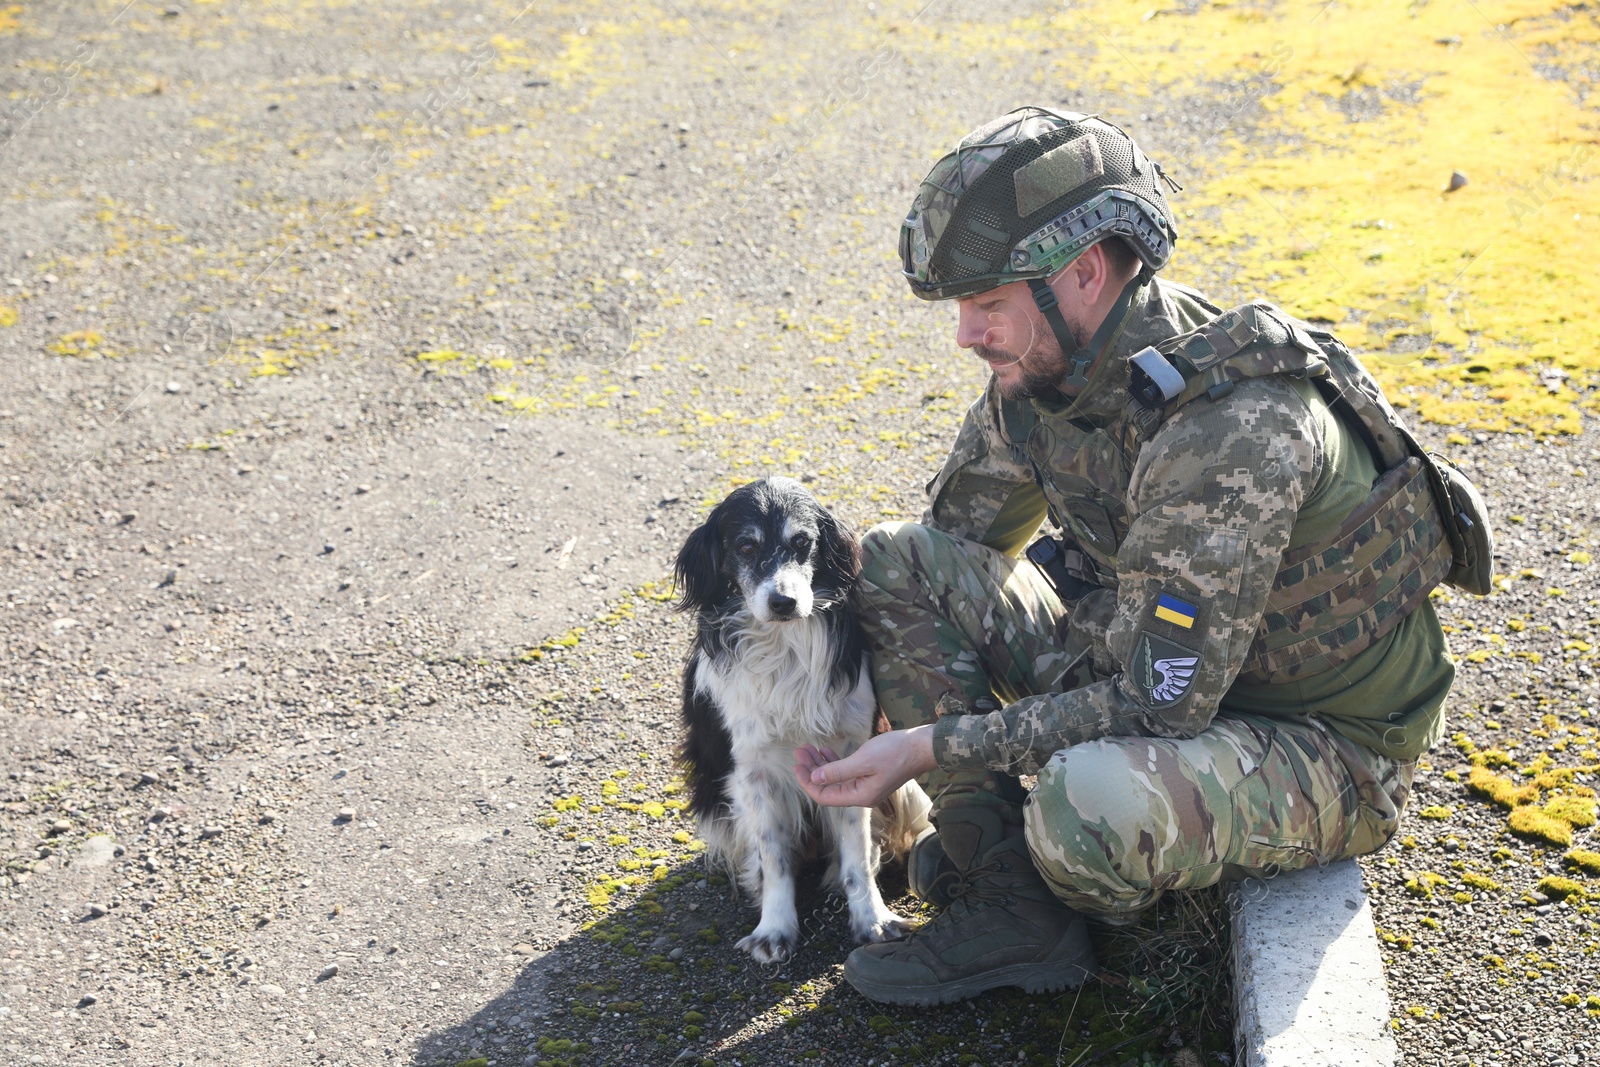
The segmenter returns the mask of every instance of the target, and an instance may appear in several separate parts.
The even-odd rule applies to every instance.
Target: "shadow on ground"
[[[693,862],[669,869],[628,902],[597,919],[528,967],[511,987],[456,1026],[430,1034],[417,1046],[417,1067],[504,1067],[515,1064],[574,1067],[603,1064],[1034,1064],[1198,1067],[1203,1063],[1230,1063],[1232,1050],[1226,912],[1220,892],[1172,895],[1141,928],[1095,931],[1102,971],[1079,990],[1041,997],[1006,990],[938,1009],[898,1009],[862,999],[841,977],[841,962],[851,947],[841,901],[813,889],[799,900],[806,930],[800,951],[782,966],[757,966],[734,945],[754,924],[757,912],[734,897],[726,880]],[[905,914],[917,907],[898,870],[883,874],[884,893]]]

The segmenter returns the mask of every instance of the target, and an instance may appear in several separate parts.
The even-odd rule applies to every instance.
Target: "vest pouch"
[[[1428,457],[1435,469],[1448,499],[1448,514],[1446,521],[1453,557],[1445,582],[1466,592],[1482,596],[1490,594],[1493,587],[1494,540],[1485,502],[1479,490],[1461,470],[1437,453],[1428,452]]]
[[[1439,521],[1432,475],[1423,459],[1413,456],[1380,477],[1368,499],[1351,513],[1328,540],[1286,551],[1257,632],[1238,677],[1247,684],[1276,684],[1300,680],[1348,660],[1390,632],[1423,601],[1449,570],[1453,554],[1447,531]]]

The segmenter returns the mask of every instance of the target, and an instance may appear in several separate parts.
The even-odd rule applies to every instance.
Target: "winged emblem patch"
[[[1179,657],[1154,660],[1153,671],[1162,678],[1158,683],[1150,686],[1150,691],[1155,700],[1163,702],[1180,698],[1192,679],[1199,657]]]
[[[1199,656],[1191,651],[1146,631],[1141,636],[1134,659],[1128,670],[1129,679],[1142,691],[1152,708],[1167,708],[1181,701],[1190,688],[1198,668]]]

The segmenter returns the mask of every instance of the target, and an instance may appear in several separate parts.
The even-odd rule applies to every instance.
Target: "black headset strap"
[[[1089,373],[1111,335],[1121,323],[1127,312],[1135,292],[1147,279],[1146,271],[1142,271],[1127,283],[1086,347],[1078,345],[1060,310],[1056,295],[1043,278],[1027,279],[1036,305],[1050,326],[1069,365],[1069,371],[1061,383],[1068,387],[1081,390],[1087,386]]]

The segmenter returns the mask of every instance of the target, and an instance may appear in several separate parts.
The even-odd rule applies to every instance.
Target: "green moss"
[[[1594,875],[1600,875],[1600,853],[1583,849],[1572,849],[1565,854],[1564,861],[1569,867],[1575,868]]]
[[[1548,897],[1555,900],[1571,900],[1577,902],[1583,901],[1587,895],[1583,886],[1574,880],[1558,876],[1546,876],[1539,881],[1537,888]]]

